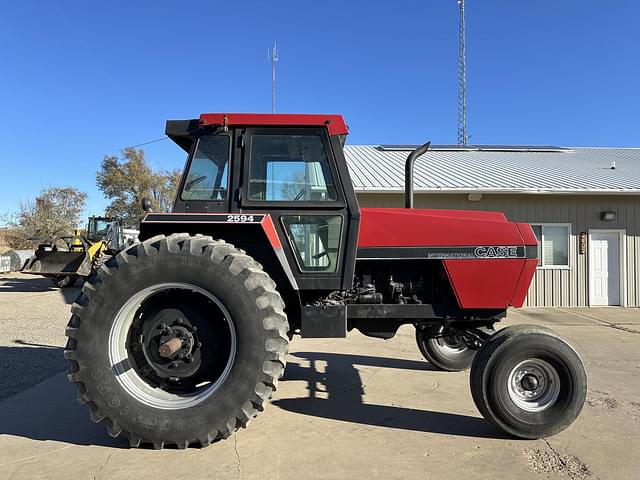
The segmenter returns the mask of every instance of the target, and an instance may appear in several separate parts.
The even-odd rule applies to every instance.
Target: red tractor
[[[199,119],[167,122],[166,134],[189,154],[172,213],[148,213],[140,225],[140,242],[115,255],[87,281],[72,309],[65,356],[70,361],[69,380],[77,384],[79,401],[89,404],[92,420],[105,422],[111,436],[126,435],[131,445],[206,445],[229,436],[262,411],[284,372],[289,340],[297,333],[305,337],[344,337],[351,329],[382,339],[392,338],[401,324],[415,324],[417,345],[427,360],[444,371],[470,368],[471,394],[482,415],[499,429],[519,438],[536,438],[555,434],[570,425],[582,409],[586,393],[586,373],[577,352],[553,331],[536,326],[506,327],[495,333],[494,324],[505,317],[508,306],[521,307],[537,264],[537,241],[529,224],[509,222],[502,213],[412,209],[413,161],[428,149],[427,143],[410,154],[406,166],[406,209],[359,208],[342,150],[348,129],[340,115],[202,114]]]

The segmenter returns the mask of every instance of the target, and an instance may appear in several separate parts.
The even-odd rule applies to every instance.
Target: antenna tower
[[[464,0],[458,0],[459,8],[459,35],[458,58],[458,127],[457,136],[459,145],[467,146],[469,137],[467,131],[467,110],[466,87],[466,62],[465,39],[465,19]]]
[[[276,64],[278,61],[278,54],[277,45],[275,41],[273,46],[268,52],[268,57],[271,62],[272,66],[272,113],[276,113]]]

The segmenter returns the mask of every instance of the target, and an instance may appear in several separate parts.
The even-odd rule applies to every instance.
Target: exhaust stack
[[[413,168],[415,160],[427,152],[431,143],[430,141],[413,150],[407,158],[405,165],[405,208],[409,209],[413,208]]]

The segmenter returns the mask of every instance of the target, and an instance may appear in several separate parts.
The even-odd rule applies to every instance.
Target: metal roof
[[[640,148],[542,147],[479,146],[434,146],[415,162],[414,187],[417,192],[473,192],[516,193],[606,194],[640,194]],[[345,153],[355,190],[359,192],[401,192],[404,188],[404,168],[406,157],[414,146],[404,145],[366,146],[346,145]]]

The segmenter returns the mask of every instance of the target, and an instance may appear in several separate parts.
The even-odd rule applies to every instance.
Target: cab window
[[[203,136],[199,140],[191,161],[181,194],[182,200],[202,200],[206,201],[217,200],[226,200],[228,192],[228,174],[230,151],[230,135],[216,135],[214,136]]]
[[[94,230],[95,235],[102,236],[106,235],[107,232],[112,222],[105,219],[93,219],[95,231]]]
[[[338,257],[342,226],[342,215],[284,215],[281,220],[293,249],[299,267],[302,272],[337,272]]]
[[[251,140],[248,197],[250,201],[296,202],[331,202],[337,200],[337,194],[323,140],[320,135],[253,135]]]

